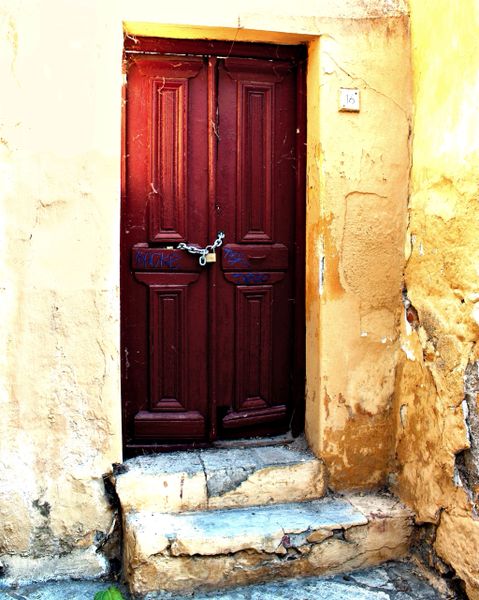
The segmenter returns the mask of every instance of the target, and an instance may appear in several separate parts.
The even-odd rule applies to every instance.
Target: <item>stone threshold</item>
[[[291,444],[298,449],[307,449],[307,444],[303,437],[293,437],[292,433],[289,432],[282,435],[267,437],[244,438],[229,440],[217,440],[212,443],[212,448],[223,449],[246,448],[255,447],[274,446],[287,445]]]
[[[238,447],[174,452],[165,454],[147,455],[130,459],[115,469],[114,482],[124,515],[130,511],[152,510],[164,512],[178,512],[196,510],[207,510],[289,502],[300,502],[321,498],[327,489],[324,464],[310,452],[296,443],[289,445]]]

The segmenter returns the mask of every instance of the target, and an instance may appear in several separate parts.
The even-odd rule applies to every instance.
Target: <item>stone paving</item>
[[[414,565],[407,563],[391,562],[379,567],[333,577],[299,579],[249,586],[221,592],[193,593],[189,596],[170,594],[149,594],[144,600],[309,600],[459,600],[459,597],[442,585],[442,591],[438,591],[427,582]],[[100,590],[105,589],[111,584],[107,582],[91,581],[68,581],[66,582],[54,582],[0,589],[0,600],[93,600],[95,593]],[[123,587],[119,586],[126,600],[131,599]]]

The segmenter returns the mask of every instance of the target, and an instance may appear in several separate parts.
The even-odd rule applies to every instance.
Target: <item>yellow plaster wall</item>
[[[409,161],[410,98],[409,37],[407,18],[330,21],[328,33],[320,38],[318,55],[310,61],[310,90],[319,90],[318,98],[313,95],[308,120],[310,136],[308,174],[307,289],[307,435],[313,448],[327,462],[332,489],[367,488],[384,484],[390,469],[394,434],[392,410],[400,312]],[[338,88],[358,87],[361,94],[361,113],[338,113]],[[311,80],[314,69],[318,81]],[[319,105],[319,120],[314,117]]]
[[[1,246],[0,331],[2,346],[0,361],[0,558],[10,575],[35,576],[35,566],[19,561],[12,563],[9,554],[23,554],[41,562],[43,556],[78,550],[76,566],[87,575],[100,573],[106,565],[92,550],[111,526],[112,514],[104,493],[102,474],[110,471],[112,462],[121,460],[121,433],[119,390],[119,315],[118,270],[120,163],[121,69],[122,35],[120,22],[115,29],[109,26],[107,12],[101,13],[91,2],[3,1],[0,5],[0,201]],[[55,567],[39,562],[45,576]]]
[[[0,517],[6,526],[0,534],[0,556],[8,565],[13,553],[38,558],[75,549],[91,550],[110,526],[112,517],[100,478],[121,458],[118,261],[119,255],[121,82],[123,27],[131,35],[138,33],[311,44],[308,76],[307,387],[307,434],[311,445],[329,466],[331,487],[339,489],[383,484],[389,470],[393,438],[389,422],[397,348],[404,231],[406,222],[406,183],[409,165],[408,140],[410,110],[408,25],[403,1],[309,0],[222,1],[158,3],[152,0],[127,1],[3,0],[0,9],[0,75],[1,267],[0,333],[4,348],[0,360],[1,421]],[[339,86],[360,88],[362,107],[360,114],[338,113]],[[95,563],[92,574],[103,567]]]
[[[479,88],[479,6],[476,0],[453,2],[446,0],[411,0],[411,13],[414,103],[413,161],[410,204],[410,218],[406,247],[408,258],[405,281],[409,299],[418,316],[411,310],[412,327],[404,322],[401,343],[403,349],[398,372],[396,413],[398,425],[397,455],[399,470],[397,491],[416,510],[419,521],[437,525],[434,551],[465,581],[469,598],[479,598],[479,523],[472,507],[477,503],[477,449],[479,438],[477,427],[477,406],[478,382],[472,373],[477,372],[479,320],[479,238],[478,234],[479,212],[479,114],[477,108]],[[467,476],[459,467],[466,448]],[[465,403],[465,367],[469,404]]]

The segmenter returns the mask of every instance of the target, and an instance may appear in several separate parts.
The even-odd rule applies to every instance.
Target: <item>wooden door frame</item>
[[[208,78],[216,57],[235,57],[277,59],[294,61],[297,67],[296,91],[297,95],[296,177],[295,194],[295,229],[293,277],[295,284],[294,337],[292,351],[292,406],[293,412],[290,419],[290,429],[295,436],[304,431],[305,419],[306,334],[305,309],[306,261],[306,106],[307,99],[306,86],[306,71],[307,49],[306,45],[291,45],[226,41],[159,38],[125,35],[123,65],[124,80],[122,88],[121,183],[121,214],[120,251],[122,255],[126,250],[122,233],[124,208],[126,200],[127,157],[126,150],[126,132],[127,72],[128,56],[137,54],[164,55],[172,54],[208,56]],[[121,334],[121,384],[123,444],[125,448],[127,437],[123,397],[125,382],[125,362],[123,338],[123,311],[120,310]],[[175,443],[150,445],[151,451],[169,450],[191,448],[192,444]],[[208,93],[208,113],[216,109],[216,92]],[[210,420],[213,425],[212,439],[215,435],[215,399],[211,398],[211,407]],[[209,160],[215,160],[216,148],[214,144],[208,143]],[[214,377],[215,360],[210,361],[208,376],[210,383]],[[215,193],[215,184],[210,174],[209,189],[209,196]],[[209,444],[195,443],[194,446],[199,447]],[[123,292],[120,288],[120,306]]]

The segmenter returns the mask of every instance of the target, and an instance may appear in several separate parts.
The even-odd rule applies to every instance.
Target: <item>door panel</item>
[[[146,444],[182,439],[205,440],[208,419],[207,347],[207,308],[208,286],[197,260],[183,251],[166,247],[191,238],[203,244],[207,242],[208,161],[203,149],[207,143],[205,90],[207,78],[204,59],[195,57],[187,60],[170,57],[139,56],[133,58],[129,63],[126,126],[127,175],[122,230],[122,337],[124,350],[123,393],[125,432],[127,443]]]
[[[254,270],[277,270],[286,271],[288,268],[288,248],[285,244],[250,245],[228,244],[223,247],[222,262],[223,270],[245,270],[249,271]]]
[[[238,359],[236,374],[236,396],[235,407],[236,411],[265,408],[271,405],[272,401],[272,368],[271,358],[272,340],[272,286],[236,286],[236,313],[237,329],[235,355]]]
[[[163,444],[206,444],[214,439],[276,433],[288,429],[294,407],[294,349],[298,344],[295,268],[298,264],[297,221],[297,68],[295,59],[275,60],[258,58],[197,56],[143,54],[136,52],[128,58],[128,90],[126,114],[126,185],[122,217],[122,316],[124,432],[127,451],[161,448]],[[203,246],[214,241],[214,232],[225,232],[224,246],[216,253],[216,261],[201,267],[197,257],[176,248],[180,241]]]
[[[228,322],[230,327],[222,327],[217,337],[223,358],[218,366],[218,405],[223,409],[218,435],[228,437],[280,432],[287,429],[291,407],[290,366],[293,335],[292,318],[294,311],[293,272],[289,265],[294,263],[295,191],[295,157],[296,91],[294,68],[289,62],[255,59],[227,59],[219,63],[218,103],[220,118],[220,140],[218,145],[217,224],[226,234],[222,256],[223,276],[218,283],[218,310],[220,322]]]

